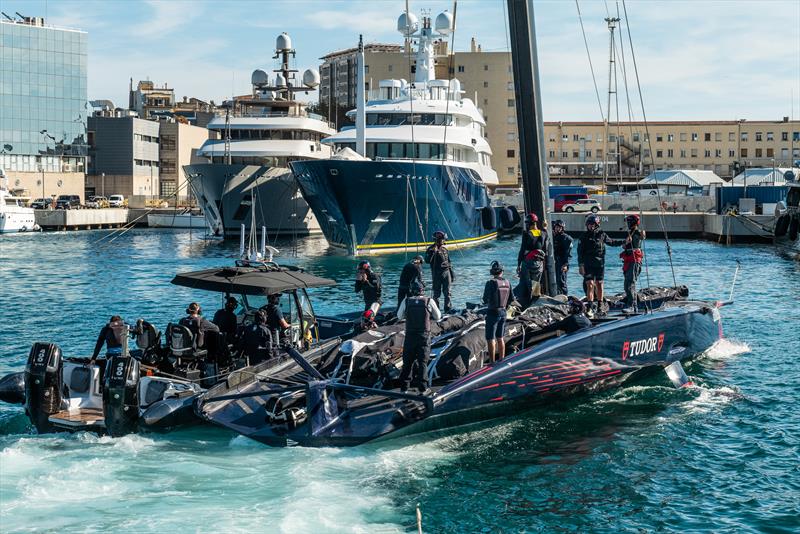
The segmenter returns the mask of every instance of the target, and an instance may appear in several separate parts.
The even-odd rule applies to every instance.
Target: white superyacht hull
[[[38,229],[36,226],[34,210],[30,208],[10,206],[7,206],[5,210],[0,211],[0,234],[5,233],[13,233],[29,231],[34,231]]]

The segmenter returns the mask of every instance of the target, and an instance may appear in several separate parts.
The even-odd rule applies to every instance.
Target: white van
[[[111,195],[108,200],[109,207],[115,208],[124,207],[125,200],[123,195]]]

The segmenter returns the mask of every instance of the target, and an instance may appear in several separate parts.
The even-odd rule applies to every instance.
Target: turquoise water
[[[798,532],[800,528],[800,316],[800,265],[778,257],[769,246],[724,247],[699,240],[673,242],[677,275],[697,297],[727,298],[736,258],[743,262],[736,305],[722,310],[726,340],[686,369],[698,387],[675,390],[662,378],[454,433],[345,449],[270,449],[210,426],[163,435],[144,434],[115,439],[88,434],[35,436],[19,406],[0,405],[0,531],[249,532],[406,532],[415,529],[415,506],[419,502],[426,532],[659,531]],[[32,341],[55,340],[69,356],[90,353],[97,331],[112,313],[145,318],[162,327],[181,316],[187,302],[198,299],[210,314],[220,303],[213,297],[168,284],[174,272],[226,264],[236,246],[203,240],[186,232],[134,230],[110,242],[107,232],[54,233],[0,237],[0,374],[22,369]],[[294,250],[287,244],[281,262],[300,264],[318,274],[344,281],[338,287],[313,292],[319,313],[359,309],[361,300],[351,292],[355,261],[330,252],[321,239],[307,239]],[[490,261],[514,264],[517,241],[500,241],[453,255],[457,270],[455,302],[479,299]],[[672,283],[663,242],[651,241],[648,248],[652,285]],[[373,258],[393,294],[403,256]],[[608,284],[612,293],[622,288],[621,274],[609,266]]]

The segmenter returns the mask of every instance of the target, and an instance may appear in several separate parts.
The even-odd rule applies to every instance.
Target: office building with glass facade
[[[30,195],[37,197],[64,194],[79,194],[83,199],[87,146],[86,132],[87,116],[87,32],[47,26],[39,17],[22,17],[14,21],[0,20],[0,163],[9,178],[9,185],[12,189],[27,190]]]

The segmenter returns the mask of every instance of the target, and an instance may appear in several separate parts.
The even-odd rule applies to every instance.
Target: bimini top
[[[296,289],[330,286],[336,285],[335,281],[309,274],[296,267],[280,267],[273,265],[266,265],[257,267],[247,266],[241,266],[217,268],[178,274],[172,279],[171,283],[176,285],[209,291],[251,295],[268,295]]]

